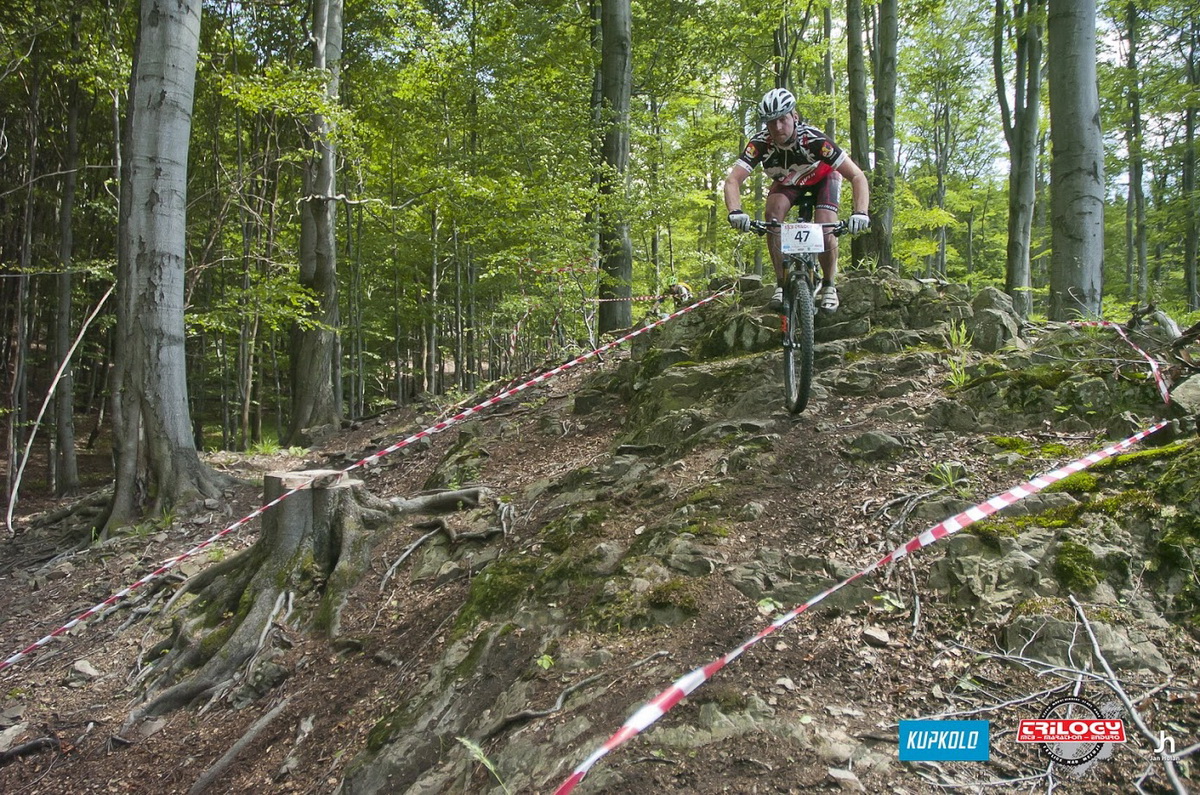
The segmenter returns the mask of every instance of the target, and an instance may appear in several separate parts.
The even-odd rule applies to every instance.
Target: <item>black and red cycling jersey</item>
[[[789,149],[780,148],[774,144],[769,133],[764,130],[751,137],[736,163],[749,172],[761,163],[766,174],[780,184],[791,186],[808,186],[817,184],[843,163],[846,157],[845,153],[819,129],[806,124],[797,123],[795,144]]]

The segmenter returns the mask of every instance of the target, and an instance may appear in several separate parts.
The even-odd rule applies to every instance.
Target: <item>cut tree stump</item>
[[[337,469],[269,473],[264,480],[264,497],[267,503],[300,488],[263,515],[261,536],[252,548],[199,574],[183,588],[196,596],[182,616],[176,618],[171,638],[154,651],[161,656],[150,691],[158,694],[130,717],[130,721],[160,715],[225,688],[245,664],[257,655],[266,642],[284,595],[295,596],[309,605],[310,627],[329,637],[336,636],[347,595],[368,565],[371,545],[367,525],[380,523],[396,510],[367,492],[361,483]]]

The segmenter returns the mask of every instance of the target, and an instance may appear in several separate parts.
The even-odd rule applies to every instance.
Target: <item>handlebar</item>
[[[761,236],[766,234],[771,229],[777,229],[782,226],[782,223],[777,221],[765,221],[751,220],[750,227],[750,231]],[[847,233],[848,229],[845,221],[830,223],[824,223],[818,224],[835,236],[840,236]]]

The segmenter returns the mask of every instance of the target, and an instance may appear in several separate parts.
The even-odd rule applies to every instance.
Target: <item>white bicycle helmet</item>
[[[760,120],[764,123],[784,116],[795,110],[796,102],[794,95],[785,88],[776,88],[767,92],[758,106]]]

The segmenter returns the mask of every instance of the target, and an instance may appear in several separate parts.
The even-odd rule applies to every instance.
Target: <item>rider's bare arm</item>
[[[724,187],[724,198],[727,210],[731,212],[742,208],[741,195],[742,187],[750,172],[738,161],[731,168],[725,180]]]
[[[853,212],[867,214],[869,209],[869,181],[862,169],[850,158],[846,157],[837,169],[840,174],[851,183],[853,202]]]

